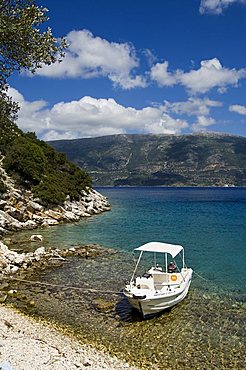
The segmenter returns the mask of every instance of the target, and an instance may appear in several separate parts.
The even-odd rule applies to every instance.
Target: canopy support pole
[[[130,281],[130,284],[133,280],[136,272],[141,258],[143,253],[143,252],[142,250],[139,256],[138,260],[135,267],[132,277]]]

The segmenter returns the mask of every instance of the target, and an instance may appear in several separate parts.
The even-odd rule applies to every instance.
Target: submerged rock
[[[93,305],[98,311],[106,313],[113,311],[115,308],[115,302],[113,302],[100,298],[96,299],[92,302]]]
[[[68,249],[63,250],[55,249],[50,249],[46,250],[43,246],[38,248],[34,252],[22,253],[18,253],[9,249],[7,246],[0,241],[0,270],[1,268],[0,276],[3,275],[16,274],[20,269],[20,271],[34,268],[59,267],[63,264],[66,259],[66,257],[75,256],[87,258],[92,258],[98,255],[103,252],[112,253],[110,249],[106,250],[98,245],[92,245],[72,247]]]
[[[6,301],[8,296],[6,296],[8,295],[1,292],[0,293],[0,303],[5,303],[5,301]]]
[[[39,234],[35,234],[31,236],[30,240],[33,241],[43,241],[43,236]]]

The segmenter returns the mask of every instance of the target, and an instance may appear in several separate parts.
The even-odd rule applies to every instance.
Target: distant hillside
[[[72,140],[62,140],[49,142],[55,149],[66,154],[69,159],[80,167],[85,168],[92,178],[95,185],[137,185],[192,186],[246,186],[246,138],[242,137],[223,134],[194,134],[190,135],[116,135],[93,138],[88,138]]]

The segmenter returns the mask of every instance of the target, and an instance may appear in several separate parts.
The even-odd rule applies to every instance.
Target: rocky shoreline
[[[5,276],[12,275],[16,274],[17,272],[21,274],[26,275],[36,269],[45,269],[51,267],[59,267],[65,262],[67,257],[74,256],[78,256],[86,258],[94,258],[100,254],[111,253],[116,253],[110,249],[106,249],[96,244],[74,247],[67,249],[62,250],[55,248],[54,249],[50,248],[46,250],[44,246],[39,247],[33,252],[23,253],[19,253],[15,251],[9,249],[5,244],[0,241],[0,279]],[[31,240],[35,238],[41,241],[42,235],[32,235]],[[0,290],[1,292],[1,285]]]
[[[29,370],[50,369],[59,368],[59,370],[66,369],[85,369],[89,368],[97,370],[110,369],[127,369],[138,370],[130,365],[114,356],[105,353],[77,340],[75,336],[68,335],[64,328],[60,327],[54,327],[54,324],[41,321],[25,315],[17,311],[11,306],[13,300],[23,301],[27,305],[31,307],[33,303],[16,288],[16,281],[26,281],[28,282],[35,270],[60,267],[70,256],[77,256],[88,259],[97,257],[98,255],[116,253],[113,250],[104,248],[98,245],[90,245],[77,247],[73,247],[64,250],[52,249],[45,250],[45,247],[38,247],[34,252],[22,253],[18,253],[9,249],[6,245],[0,242],[0,338],[0,369],[5,370]]]
[[[32,193],[28,191],[22,192],[19,190],[14,192],[8,193],[5,198],[0,200],[0,235],[3,235],[9,232],[28,229],[33,229],[40,227],[51,226],[66,222],[74,222],[78,221],[83,217],[88,217],[110,210],[110,206],[107,199],[95,190],[93,189],[87,189],[81,197],[80,201],[74,201],[66,200],[63,206],[58,206],[51,208],[44,207],[37,199],[33,199]]]
[[[38,322],[34,319],[17,312],[11,305],[11,299],[24,300],[28,298],[18,295],[18,289],[14,283],[19,279],[30,279],[35,270],[60,267],[70,256],[80,256],[84,258],[93,258],[100,254],[105,253],[105,249],[97,245],[80,246],[62,250],[52,248],[46,249],[38,243],[38,247],[34,252],[20,253],[10,249],[0,240],[0,350],[0,369],[5,370],[52,369],[56,368],[63,369],[85,369],[89,368],[98,369],[136,369],[125,362],[96,349],[65,334],[62,328],[55,328],[49,323]],[[75,222],[84,217],[89,217],[111,209],[108,199],[90,187],[85,190],[78,201],[73,201],[68,197],[62,206],[46,207],[39,199],[35,199],[30,191],[17,187],[12,178],[8,176],[0,164],[1,176],[7,189],[6,193],[0,197],[0,238],[17,231],[27,230],[56,225],[67,222]],[[31,237],[30,241],[42,242],[42,235],[36,234]],[[30,306],[33,302],[27,302]]]
[[[66,222],[74,222],[79,221],[80,218],[87,217],[110,210],[110,205],[106,197],[105,197],[92,188],[88,188],[83,191],[79,200],[77,201],[72,201],[69,196],[67,198],[63,205],[52,206],[45,206],[40,199],[34,198],[32,192],[23,188],[17,187],[14,181],[6,172],[2,166],[0,161],[0,174],[5,186],[7,190],[0,199],[0,236],[10,232],[28,229],[34,229],[38,227],[51,226]]]

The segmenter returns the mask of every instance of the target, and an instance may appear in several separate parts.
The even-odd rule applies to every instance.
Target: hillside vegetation
[[[119,185],[146,186],[150,185],[179,186],[246,186],[246,138],[242,137],[223,134],[212,134],[174,135],[116,135],[94,138],[54,141],[49,143],[58,151],[66,153],[69,159],[82,168],[85,168],[92,177],[95,185]]]
[[[24,133],[12,122],[5,118],[1,118],[0,123],[0,153],[3,159],[2,164],[6,171],[20,186],[33,192],[35,196],[41,200],[45,204],[59,204],[63,203],[69,194],[71,200],[78,200],[81,191],[91,186],[91,178],[81,169],[74,164],[68,161],[64,154],[59,153],[45,142],[37,139],[34,133]],[[0,195],[5,192],[6,186],[3,178],[0,178]]]

